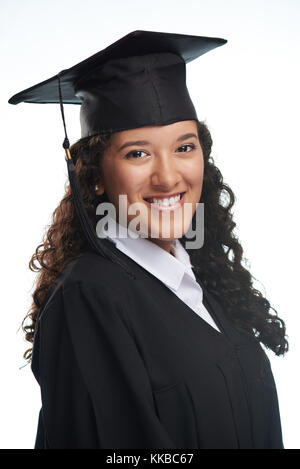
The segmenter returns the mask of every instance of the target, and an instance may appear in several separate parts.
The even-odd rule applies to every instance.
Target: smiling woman
[[[186,87],[185,68],[187,62],[226,42],[222,39],[142,31],[135,31],[89,59],[11,98],[10,102],[60,102],[63,119],[63,103],[77,103],[80,96],[82,137],[69,148],[67,136],[64,143],[70,183],[61,202],[54,212],[52,223],[29,263],[38,273],[32,306],[23,323],[26,339],[34,345],[23,355],[31,362],[32,370],[41,387],[42,407],[40,413],[35,448],[175,448],[232,448],[283,448],[280,417],[276,388],[269,360],[262,345],[281,355],[288,350],[284,322],[263,295],[253,287],[251,274],[243,265],[243,248],[233,232],[235,225],[231,212],[234,202],[234,193],[224,180],[211,155],[212,141],[208,127],[199,121]],[[189,248],[187,244],[188,230],[197,228],[197,207],[200,203],[205,205],[204,244],[200,249]],[[96,235],[96,226],[104,220],[104,214],[97,216],[99,206],[115,208],[116,222]],[[148,227],[139,233],[131,228],[137,211],[140,211],[139,225]],[[126,223],[121,215],[125,206]]]

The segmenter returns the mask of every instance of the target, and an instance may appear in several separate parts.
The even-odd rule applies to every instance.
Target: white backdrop
[[[1,266],[2,280],[1,303],[2,324],[1,343],[2,373],[1,380],[1,410],[0,448],[33,448],[40,405],[40,392],[29,366],[24,366],[23,353],[29,346],[18,328],[30,305],[32,287],[35,275],[28,270],[28,262],[40,240],[52,212],[62,197],[67,175],[62,147],[63,129],[58,105],[7,104],[8,99],[15,93],[46,79],[99,51],[124,35],[136,29],[220,37],[226,38],[228,43],[187,65],[187,86],[200,118],[208,124],[214,140],[213,155],[226,181],[238,196],[234,212],[238,228],[237,232],[254,276],[260,281],[258,285],[286,323],[291,349],[284,358],[269,352],[279,398],[285,448],[300,448],[298,432],[299,412],[299,389],[300,327],[298,299],[299,277],[299,129],[299,96],[300,0],[125,0],[84,0],[2,0],[0,9],[1,61],[1,217]],[[80,137],[79,106],[65,106],[68,132],[72,143]]]

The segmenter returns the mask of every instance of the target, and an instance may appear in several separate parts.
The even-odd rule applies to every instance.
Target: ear
[[[95,187],[95,191],[98,195],[102,195],[103,194],[105,190],[103,185],[101,181],[102,180],[99,180]]]

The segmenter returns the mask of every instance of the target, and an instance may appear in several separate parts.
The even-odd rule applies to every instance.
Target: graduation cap
[[[197,115],[186,86],[186,64],[209,51],[226,43],[226,39],[180,34],[137,30],[130,33],[94,55],[72,67],[61,72],[49,79],[16,94],[8,100],[10,104],[17,104],[21,102],[36,103],[59,103],[65,132],[65,139],[63,143],[66,153],[66,158],[71,189],[74,202],[83,230],[91,248],[111,258],[111,254],[96,235],[88,216],[80,195],[74,164],[69,149],[69,142],[66,131],[63,104],[74,104],[81,105],[80,115],[81,137],[91,136],[108,131],[113,132],[153,125],[165,125],[184,120],[197,120]]]

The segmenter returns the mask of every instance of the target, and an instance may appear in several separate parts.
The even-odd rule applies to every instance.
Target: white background
[[[28,270],[28,261],[40,241],[52,212],[62,197],[67,175],[62,147],[63,131],[58,105],[7,104],[8,99],[14,94],[52,76],[97,52],[131,31],[139,29],[227,38],[229,43],[188,64],[187,69],[187,84],[199,118],[208,124],[214,140],[213,154],[226,182],[231,186],[237,197],[234,213],[238,228],[237,232],[254,276],[260,281],[258,285],[287,324],[290,350],[284,358],[269,352],[279,397],[285,448],[299,448],[299,348],[300,335],[299,304],[299,111],[300,0],[139,0],[135,1],[71,0],[1,0],[0,14],[1,56],[0,120],[1,124],[1,283],[1,427],[0,448],[33,448],[40,402],[40,392],[29,366],[24,366],[23,353],[29,346],[18,328],[30,305],[34,274]],[[72,143],[80,137],[79,106],[65,106],[69,136]]]

